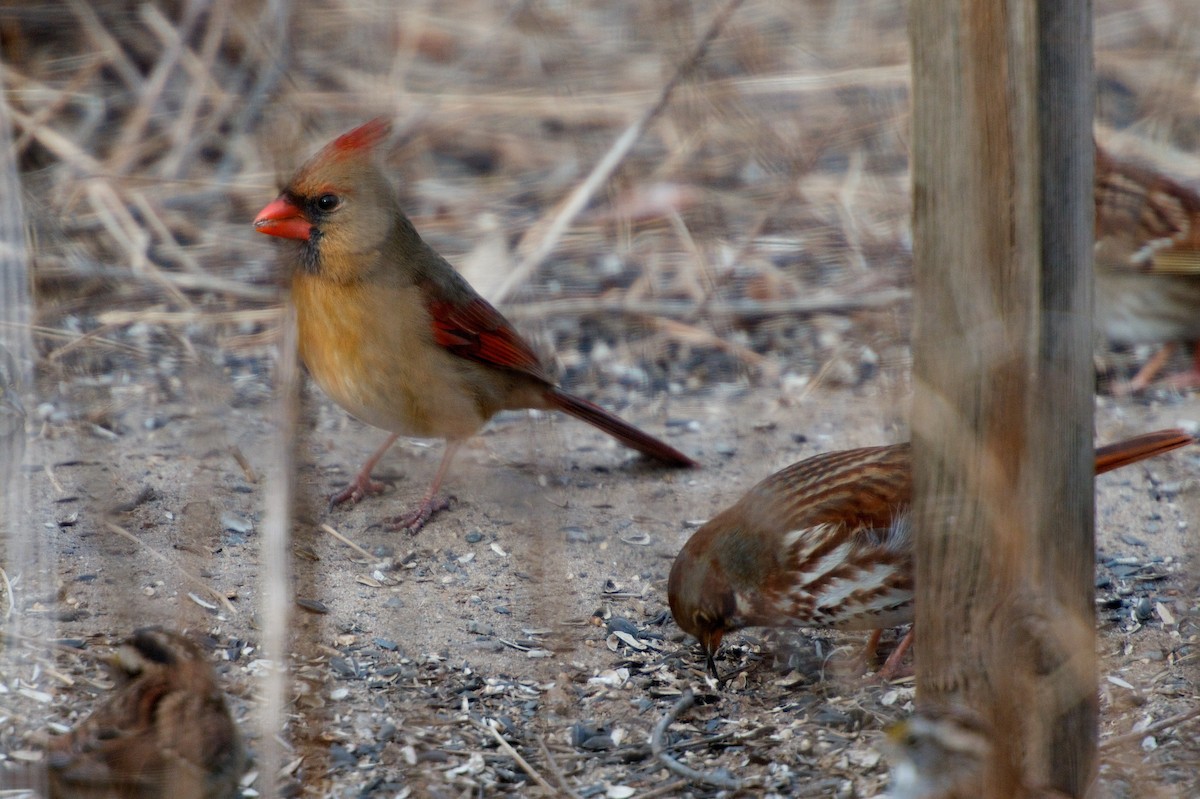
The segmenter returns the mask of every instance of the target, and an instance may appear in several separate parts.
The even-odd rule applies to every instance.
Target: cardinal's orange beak
[[[254,220],[254,226],[258,232],[279,237],[307,241],[313,228],[301,209],[284,196],[280,196],[263,208]]]

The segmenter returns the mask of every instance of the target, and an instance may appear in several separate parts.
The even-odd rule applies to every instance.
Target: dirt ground
[[[414,538],[375,525],[420,498],[437,465],[441,443],[402,441],[379,467],[391,484],[383,496],[331,512],[325,503],[382,439],[308,387],[294,460],[295,500],[287,567],[291,574],[285,792],[294,796],[483,797],[532,794],[609,799],[730,796],[875,797],[886,788],[883,729],[912,710],[912,680],[881,685],[859,674],[860,634],[751,630],[727,637],[719,666],[736,677],[720,689],[706,681],[699,651],[670,620],[664,588],[673,555],[700,524],[773,470],[819,452],[907,438],[911,266],[906,13],[893,0],[745,1],[538,265],[497,303],[559,368],[565,384],[696,457],[699,471],[658,471],[584,425],[558,417],[504,414],[460,452],[446,485],[457,501]],[[154,623],[188,631],[210,650],[253,754],[260,755],[264,616],[262,546],[281,407],[274,388],[281,280],[271,246],[249,223],[293,168],[330,137],[378,114],[396,121],[383,159],[417,228],[490,299],[541,243],[555,214],[638,119],[656,105],[725,2],[537,2],[304,0],[288,3],[103,0],[89,3],[0,4],[0,123],[13,134],[4,156],[6,248],[28,235],[29,297],[0,282],[0,340],[24,371],[30,437],[17,485],[27,501],[1,519],[0,765],[39,760],[39,736],[71,727],[112,685],[95,660],[137,627]],[[1103,759],[1096,799],[1191,796],[1200,793],[1200,723],[1174,719],[1198,707],[1200,448],[1178,452],[1097,479],[1097,612]],[[1180,180],[1200,181],[1197,14],[1193,0],[1096,1],[1098,123],[1103,136],[1149,151]],[[1171,425],[1200,431],[1200,395],[1159,390],[1115,400],[1107,378],[1127,378],[1152,348],[1115,352],[1100,344],[1097,443]],[[688,686],[698,701],[662,734],[672,756],[738,788],[702,784],[669,774],[647,742]],[[265,783],[257,763],[243,782],[249,798]]]
[[[396,481],[385,495],[348,510],[327,511],[323,500],[376,444],[380,434],[353,421],[313,390],[309,395],[291,557],[296,597],[291,642],[296,685],[288,714],[296,791],[311,796],[491,796],[523,793],[531,779],[479,724],[495,719],[500,734],[557,793],[584,796],[710,796],[718,790],[679,781],[663,769],[646,746],[653,727],[690,684],[701,699],[668,733],[689,764],[746,780],[745,795],[875,797],[886,783],[878,748],[885,727],[911,709],[911,681],[879,686],[855,671],[862,635],[748,632],[728,638],[722,669],[749,666],[721,691],[705,681],[699,651],[671,622],[664,598],[671,557],[695,527],[775,467],[827,450],[904,439],[905,382],[886,372],[856,388],[749,389],[733,385],[664,402],[635,401],[621,411],[703,461],[700,471],[662,471],[641,463],[591,429],[570,420],[514,414],[499,419],[462,454],[448,484],[458,501],[416,537],[383,531],[373,523],[419,497],[439,455],[438,447],[404,443],[379,470]],[[173,394],[159,382],[127,374],[103,391],[106,401],[61,419],[48,406],[27,466],[35,519],[56,559],[57,591],[23,612],[55,617],[59,637],[99,652],[136,626],[155,623],[185,629],[210,643],[236,710],[254,747],[259,547],[272,402],[265,384],[237,389],[247,402]],[[1183,451],[1097,479],[1098,585],[1103,740],[1193,708],[1198,691],[1196,529],[1200,519],[1200,451]],[[6,695],[4,737],[12,748],[51,719],[68,725],[86,711],[104,678],[94,663],[29,646],[20,659],[25,693]],[[1197,788],[1195,723],[1105,747],[1100,797],[1184,796]],[[1101,441],[1169,425],[1200,426],[1200,396],[1162,395],[1141,401],[1097,400]],[[366,559],[321,529],[326,523],[373,555]],[[207,589],[229,596],[233,611],[221,609]],[[134,535],[137,545],[113,532],[115,525]]]

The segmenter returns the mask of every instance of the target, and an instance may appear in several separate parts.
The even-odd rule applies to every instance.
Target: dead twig
[[[472,91],[452,86],[437,93],[436,110],[439,118],[449,125],[496,115],[563,118],[572,121],[585,120],[589,122],[606,121],[629,117],[628,105],[644,103],[663,93],[641,88],[623,88],[611,91],[592,91],[569,95],[548,92]],[[790,102],[795,98],[863,88],[881,91],[906,87],[912,78],[908,64],[889,64],[880,66],[849,69],[816,69],[772,75],[714,78],[706,84],[715,94]],[[331,91],[315,86],[288,99],[298,112],[327,111],[331,108],[348,108],[345,91]],[[381,102],[369,107],[379,113],[390,111],[393,107]]]
[[[3,611],[0,618],[6,621],[12,613],[15,606],[15,602],[11,584],[4,568],[0,566],[0,586],[3,590]]]
[[[892,288],[858,294],[846,294],[831,292],[775,301],[739,300],[712,303],[703,308],[706,317],[732,317],[738,319],[753,319],[800,314],[835,313],[861,309],[880,308],[911,299],[911,290]],[[698,303],[686,300],[627,300],[620,298],[580,298],[527,303],[505,307],[505,315],[512,319],[519,319],[623,313],[628,315],[690,318],[694,313]]]
[[[108,665],[111,661],[109,656],[100,654],[89,649],[63,644],[53,640],[48,640],[42,636],[34,636],[8,631],[0,634],[0,640],[7,645],[17,644],[32,650],[68,655],[102,665]]]
[[[711,332],[687,323],[661,317],[654,320],[657,327],[666,335],[676,340],[687,344],[710,347],[727,353],[756,369],[764,369],[768,363],[767,358],[748,348],[722,338]]]
[[[265,324],[278,324],[284,316],[284,309],[277,307],[259,309],[251,309],[223,312],[185,311],[176,312],[164,311],[117,310],[101,312],[96,319],[104,326],[117,326],[141,323],[147,324],[184,325],[196,323],[212,325]]]
[[[295,769],[300,762],[292,758],[293,752],[278,732],[284,728],[290,692],[288,634],[294,598],[289,547],[293,516],[296,451],[300,414],[300,381],[302,376],[298,358],[297,327],[293,308],[286,306],[280,312],[281,331],[276,372],[275,411],[276,429],[266,454],[270,465],[264,499],[265,514],[258,555],[261,566],[259,607],[263,621],[260,644],[262,655],[273,666],[261,676],[258,694],[259,705],[257,723],[261,744],[257,756],[260,778],[255,786],[264,797],[283,793],[281,783],[288,778],[286,769]]]
[[[666,731],[679,715],[691,707],[695,701],[694,693],[691,688],[687,688],[668,713],[656,724],[651,737],[651,749],[656,758],[670,771],[689,781],[732,790],[740,790],[745,786],[743,781],[713,772],[700,772],[684,765],[666,752],[665,737]]]
[[[123,537],[139,546],[161,562],[175,569],[190,582],[202,589],[213,597],[229,612],[236,615],[237,611],[228,598],[222,593],[213,588],[206,582],[198,576],[185,569],[181,565],[154,549],[141,539],[118,525],[107,521],[103,523],[106,529]]]
[[[580,795],[571,788],[564,773],[547,746],[543,737],[539,735],[537,740],[542,753],[563,794],[571,799],[583,799]]]
[[[242,469],[245,479],[252,484],[258,484],[259,478],[252,465],[238,446],[234,445],[229,448],[230,453],[238,465]]]
[[[362,556],[369,562],[376,560],[372,555],[360,546],[346,537],[331,526],[327,524],[321,524],[320,529],[329,534],[342,543],[349,547]]]
[[[492,302],[501,302],[519,285],[528,279],[552,251],[571,223],[585,207],[592,196],[613,173],[652,122],[666,107],[674,91],[686,76],[690,74],[703,58],[711,44],[744,0],[730,0],[717,14],[690,54],[661,88],[655,101],[620,135],[582,183],[559,205],[557,210],[547,222],[536,224],[526,232],[516,249],[523,257],[516,267],[497,288]]]
[[[503,751],[510,756],[531,779],[551,795],[558,795],[557,791],[517,752],[493,726],[476,722],[477,726],[486,731],[492,736]]]
[[[652,799],[655,797],[673,795],[681,789],[689,784],[688,780],[681,779],[666,784],[647,792],[638,794],[638,799]]]
[[[1107,751],[1125,744],[1140,741],[1147,736],[1165,729],[1182,724],[1200,715],[1200,706],[1191,710],[1159,721],[1149,725],[1144,729],[1112,737],[1101,742],[1098,747],[1102,751]]]

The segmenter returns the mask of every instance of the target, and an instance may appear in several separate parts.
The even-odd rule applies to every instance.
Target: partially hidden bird
[[[1114,385],[1115,393],[1135,392],[1150,386],[1180,343],[1193,345],[1192,368],[1166,378],[1165,386],[1182,389],[1200,386],[1200,278],[1200,186],[1180,181],[1151,164],[1114,154],[1097,143],[1095,154],[1095,325],[1110,342],[1129,345],[1150,344],[1163,345],[1128,382]]]
[[[1001,795],[1015,799],[1067,799],[1066,794],[1047,788],[1029,786],[1022,779],[1022,775],[1009,773],[989,773],[989,767],[1001,766],[1006,772],[1018,764],[989,763],[996,755],[996,732],[976,711],[961,705],[922,705],[909,717],[891,726],[882,747],[891,764],[891,783],[885,799],[977,799],[994,793],[997,779],[1003,779],[1007,790]]]
[[[506,409],[558,410],[595,426],[625,445],[671,467],[694,467],[696,461],[602,408],[557,387],[549,369],[502,315],[484,299],[420,236],[401,208],[397,194],[375,160],[375,151],[391,130],[387,122],[376,118],[336,138],[304,164],[277,198],[262,209],[253,222],[257,231],[291,241],[291,299],[296,310],[300,359],[325,392],[352,415],[391,434],[348,485],[331,498],[331,506],[381,492],[382,486],[370,478],[373,467],[400,435],[446,439],[447,447],[428,492],[415,508],[386,522],[387,527],[417,532],[433,514],[448,506],[438,492],[457,449],[497,412]]]
[[[875,631],[867,647],[873,652],[880,630],[913,622],[913,541],[910,514],[912,495],[912,467],[909,443],[823,453],[788,466],[755,485],[737,502],[708,521],[693,534],[676,557],[668,581],[669,605],[676,623],[702,644],[709,673],[716,677],[715,655],[726,633],[749,627],[818,627]],[[1141,435],[1096,449],[1095,467],[1097,475],[1195,442],[1194,438],[1181,430],[1169,429]],[[893,675],[912,638],[911,629],[881,668],[880,677]]]
[[[198,646],[182,634],[156,628],[136,630],[116,652],[109,669],[116,684],[112,694],[70,732],[50,738],[46,748],[47,779],[50,798],[85,797],[123,799],[227,799],[240,796],[240,779],[247,763],[243,743],[211,664]]]

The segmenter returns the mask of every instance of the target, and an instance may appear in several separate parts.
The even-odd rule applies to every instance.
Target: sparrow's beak
[[[715,655],[718,650],[725,631],[717,629],[706,633],[700,636],[700,641],[705,652],[706,660],[706,668],[710,676],[719,680],[719,675],[715,663]]]
[[[305,217],[301,209],[286,197],[281,195],[262,209],[253,222],[258,232],[279,237],[307,241],[310,236],[312,225]]]

